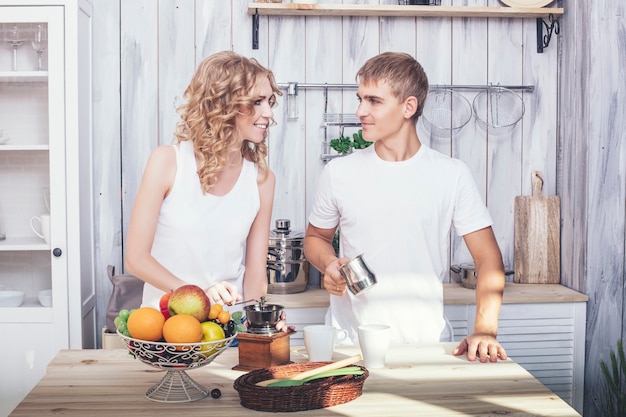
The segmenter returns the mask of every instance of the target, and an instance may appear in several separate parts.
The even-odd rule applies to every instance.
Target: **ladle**
[[[258,300],[254,299],[248,299],[250,300],[245,300],[241,301],[231,304],[232,305],[236,305],[248,303],[253,301],[255,302],[259,302]]]

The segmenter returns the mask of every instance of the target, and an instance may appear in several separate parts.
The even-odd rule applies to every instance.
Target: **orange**
[[[208,316],[209,319],[214,319],[218,318],[219,313],[223,311],[223,307],[221,304],[217,303],[212,305],[211,304],[210,310]]]
[[[224,310],[218,314],[217,319],[220,323],[225,324],[226,324],[229,322],[230,318],[230,314],[228,311]]]
[[[163,336],[168,343],[196,343],[201,341],[203,337],[203,331],[201,323],[193,316],[186,314],[178,314],[168,318],[163,326]],[[183,350],[180,346],[176,349]]]
[[[165,321],[165,319],[162,313],[154,308],[150,307],[142,307],[133,311],[129,316],[127,322],[127,328],[129,333],[132,338],[148,341],[157,341],[163,338],[163,328]]]

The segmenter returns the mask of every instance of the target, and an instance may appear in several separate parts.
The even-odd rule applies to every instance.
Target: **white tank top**
[[[162,203],[151,253],[156,260],[175,275],[185,281],[205,288],[224,280],[232,282],[242,294],[246,240],[251,226],[260,208],[260,200],[257,182],[258,168],[254,163],[244,159],[242,170],[236,183],[231,191],[222,197],[203,193],[197,173],[196,163],[192,143],[184,140],[179,146],[174,145],[176,152],[177,169],[174,182],[169,194]],[[146,283],[144,288],[142,305],[158,307],[158,301],[164,292]]]

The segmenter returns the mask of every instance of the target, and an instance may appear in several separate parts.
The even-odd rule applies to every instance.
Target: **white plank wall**
[[[587,395],[592,398],[599,383],[598,361],[605,358],[623,332],[623,324],[613,318],[623,310],[626,151],[623,142],[626,77],[620,66],[625,61],[624,2],[556,0],[567,10],[561,21],[561,35],[555,36],[541,55],[536,52],[536,24],[535,19],[375,17],[260,17],[259,49],[252,49],[251,17],[247,14],[248,0],[94,0],[94,114],[97,259],[98,323],[102,325],[111,288],[105,273],[107,263],[123,269],[124,240],[134,198],[148,154],[156,145],[170,143],[183,92],[199,60],[219,50],[231,50],[256,59],[273,70],[279,83],[354,83],[356,72],[368,57],[389,50],[411,53],[423,64],[432,85],[492,84],[536,86],[534,93],[517,91],[523,97],[526,113],[513,132],[502,136],[486,135],[472,119],[459,133],[446,138],[431,137],[420,121],[417,131],[425,144],[468,163],[493,217],[495,231],[507,268],[513,268],[513,197],[530,194],[530,172],[543,171],[545,193],[562,197],[562,283],[590,295],[588,335]],[[298,89],[299,119],[287,120],[286,92],[279,102],[269,140],[269,165],[278,178],[272,219],[291,218],[293,229],[305,229],[319,173],[325,165],[321,159],[325,97],[323,88]],[[357,106],[354,89],[328,91],[327,113],[353,113]],[[471,260],[461,240],[452,235],[450,259],[453,264]],[[467,6],[503,6],[498,0],[442,0],[442,5]],[[343,3],[396,4],[394,0],[347,1]],[[477,91],[460,91],[471,103]],[[585,402],[585,415],[593,415],[591,400]],[[329,128],[330,137],[338,135],[338,128]]]
[[[601,359],[609,364],[609,351],[616,351],[616,340],[625,338],[625,292],[626,146],[626,73],[623,66],[626,61],[626,28],[623,16],[626,12],[626,3],[600,0],[592,4],[583,1],[571,2],[572,9],[561,27],[563,44],[559,75],[562,79],[559,98],[562,104],[557,114],[560,132],[559,153],[559,193],[562,199],[562,282],[589,295],[587,314],[584,416],[607,416],[603,408],[607,395],[599,365]]]

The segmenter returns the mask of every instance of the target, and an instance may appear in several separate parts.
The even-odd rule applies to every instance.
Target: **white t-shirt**
[[[260,199],[257,182],[258,169],[254,163],[244,159],[242,170],[232,190],[224,196],[217,196],[203,193],[198,175],[192,143],[184,140],[176,150],[177,169],[175,178],[171,191],[162,203],[151,253],[155,259],[176,276],[192,284],[198,285],[205,289],[223,280],[231,281],[242,294],[243,278],[245,269],[244,260],[245,247],[250,228],[260,208]],[[162,291],[146,283],[144,288],[142,305],[157,307]]]
[[[318,188],[309,221],[315,227],[328,229],[340,225],[340,255],[350,258],[363,254],[363,259],[376,276],[378,284],[356,297],[348,291],[341,297],[331,295],[326,323],[348,330],[347,342],[358,343],[357,328],[359,324],[388,324],[392,326],[391,343],[426,343],[451,340],[443,311],[443,278],[447,275],[451,226],[460,236],[492,225],[492,221],[467,165],[422,145],[418,152],[407,161],[390,162],[380,159],[372,146],[328,163],[319,179]]]

